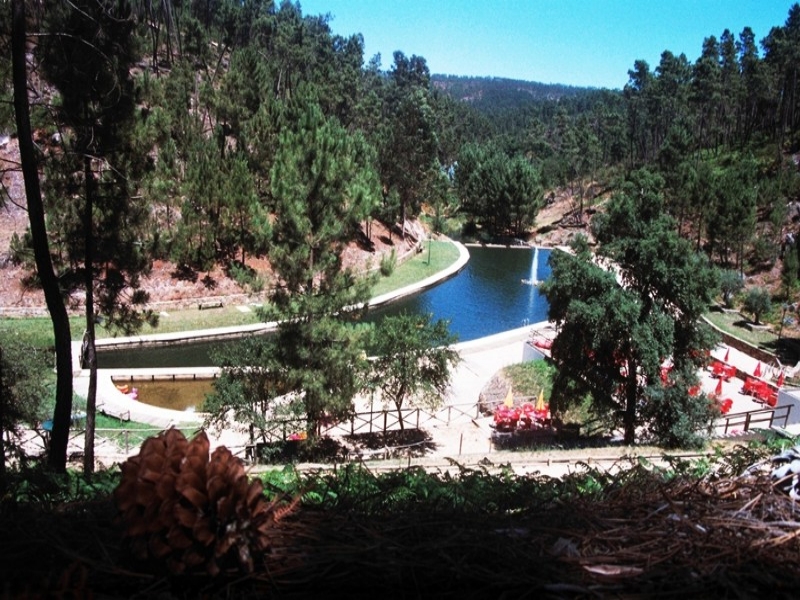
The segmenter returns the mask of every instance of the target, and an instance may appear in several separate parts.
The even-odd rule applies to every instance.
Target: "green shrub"
[[[265,282],[263,278],[259,276],[255,270],[235,260],[229,267],[229,274],[243,289],[248,289],[253,293],[259,293],[263,291],[265,286]]]
[[[771,266],[774,264],[777,254],[778,247],[775,243],[763,237],[756,237],[752,244],[752,253],[753,263],[756,265],[767,265]]]
[[[722,294],[723,302],[726,308],[731,308],[733,304],[733,300],[736,294],[740,292],[744,286],[741,274],[737,270],[723,270],[720,276],[720,290]]]
[[[760,287],[753,287],[748,290],[745,295],[743,305],[744,310],[753,315],[753,319],[756,324],[760,324],[760,317],[765,314],[770,312],[771,308],[771,297],[769,292],[766,288]]]
[[[394,271],[397,264],[397,259],[396,252],[393,248],[390,254],[384,254],[381,259],[380,264],[380,272],[382,276],[387,277],[391,275]]]
[[[21,265],[27,268],[33,269],[35,265],[32,240],[29,232],[26,232],[21,239],[15,231],[10,241],[9,253],[11,262],[17,266]]]

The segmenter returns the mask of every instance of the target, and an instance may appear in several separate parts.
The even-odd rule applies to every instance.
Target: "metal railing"
[[[786,405],[773,408],[730,414],[725,416],[725,423],[723,429],[723,433],[727,435],[731,430],[739,430],[746,432],[753,428],[771,428],[777,425],[785,428],[788,424],[789,418],[791,413],[792,405]]]
[[[462,417],[471,420],[478,417],[477,407],[474,403],[456,405],[449,405],[435,411],[430,411],[420,408],[389,409],[373,410],[354,414],[350,421],[349,431],[351,435],[358,433],[384,433],[400,429],[400,420],[402,415],[403,426],[417,429],[433,420],[448,425],[453,421]],[[333,424],[323,430],[326,432],[341,426],[343,424]]]

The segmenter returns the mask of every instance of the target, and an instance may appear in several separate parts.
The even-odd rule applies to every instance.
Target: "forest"
[[[280,323],[276,337],[251,341],[217,358],[224,371],[208,401],[215,420],[248,422],[252,437],[281,397],[299,398],[290,406],[313,440],[324,422],[348,417],[356,393],[380,388],[399,410],[417,390],[430,403],[441,397],[456,357],[445,323],[399,318],[376,333],[352,324],[374,281],[342,263],[343,248],[354,240],[370,248],[375,222],[402,239],[421,221],[429,233],[482,242],[535,239],[538,212],[557,196],[569,198],[573,253],[554,253],[552,281],[542,286],[561,334],[554,342],[554,411],[591,395],[595,408],[624,430],[626,444],[643,434],[665,448],[702,447],[715,412],[688,394],[714,340],[697,321],[720,292],[726,305],[749,279],[780,272],[743,299],[757,323],[774,299],[796,314],[800,271],[800,4],[759,41],[752,30],[709,32],[695,62],[664,49],[657,66],[634,58],[622,91],[432,74],[423,56],[366,57],[362,35],[336,36],[327,16],[303,14],[300,3],[255,0],[10,2],[0,5],[0,82],[0,132],[17,137],[26,198],[13,197],[3,186],[1,202],[26,203],[31,227],[13,238],[6,258],[29,272],[26,284],[42,288],[53,325],[56,377],[48,469],[65,476],[60,488],[45,472],[7,472],[4,433],[37,416],[44,393],[39,376],[53,362],[5,337],[0,343],[0,488],[16,486],[14,501],[3,495],[0,560],[30,574],[40,567],[36,552],[60,554],[56,574],[36,572],[43,589],[196,595],[236,597],[232,588],[263,594],[281,587],[302,593],[327,589],[318,574],[351,569],[378,590],[396,566],[424,576],[430,591],[469,590],[477,580],[495,592],[589,593],[585,577],[599,577],[605,591],[619,591],[617,575],[634,576],[673,594],[691,578],[696,594],[732,592],[723,568],[696,575],[683,560],[699,547],[738,573],[733,555],[752,558],[753,572],[737,576],[760,589],[795,590],[782,579],[763,580],[774,558],[754,551],[798,539],[783,516],[756,547],[731,548],[747,510],[789,515],[757,482],[705,488],[687,476],[725,477],[764,456],[743,452],[666,474],[639,465],[618,478],[597,472],[553,482],[463,469],[456,480],[411,469],[379,477],[356,466],[303,479],[289,470],[250,480],[230,453],[210,451],[202,433],[189,442],[175,428],[150,440],[120,474],[94,473],[95,327],[130,334],[159,318],[148,305],[147,276],[156,260],[173,263],[177,276],[201,277],[220,265],[245,288],[267,293],[260,319]],[[587,529],[587,501],[626,518],[642,505],[641,523],[674,511],[655,541],[682,540],[687,511],[711,498],[719,516],[736,500],[747,504],[690,529],[693,547],[676,549],[663,565],[652,566],[652,538],[632,525],[624,539],[636,539],[645,562],[624,551],[610,581],[592,559],[564,575],[563,562],[576,560],[575,531]],[[86,330],[80,360],[90,371],[83,478],[66,473],[72,401],[72,340],[67,309],[84,312]],[[445,551],[455,565],[485,565],[486,556],[464,556],[490,539],[525,552],[532,564],[547,556],[545,583],[525,580],[526,589],[479,568],[432,572]],[[26,556],[12,544],[23,535],[8,511],[23,511],[33,523],[48,516]],[[385,544],[408,533],[407,548],[431,539],[406,526],[419,520],[439,537],[419,555]],[[91,569],[60,550],[85,535],[95,556]],[[127,532],[103,522],[111,484]],[[68,522],[36,506],[76,505],[80,517]],[[528,528],[545,531],[553,505],[563,519],[530,545]],[[624,284],[592,263],[593,257],[613,261]],[[670,385],[661,385],[663,357],[674,360]],[[429,521],[455,513],[464,517],[458,528]],[[379,552],[357,549],[368,528]],[[346,549],[314,545],[348,534]],[[369,341],[382,351],[372,366],[365,355]],[[524,529],[506,529],[511,514],[524,517]],[[127,564],[156,574],[156,579],[132,576]],[[9,594],[36,590],[20,579]],[[596,527],[618,531],[621,520],[610,519]],[[255,259],[269,263],[268,273],[253,268]],[[100,496],[103,509],[82,508]],[[50,529],[64,536],[51,544]]]

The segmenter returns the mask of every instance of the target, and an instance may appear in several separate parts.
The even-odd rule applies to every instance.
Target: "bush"
[[[23,265],[26,268],[31,269],[35,268],[35,264],[32,240],[29,232],[26,232],[21,239],[15,231],[10,241],[9,254],[11,263],[17,266]]]
[[[0,336],[0,395],[3,404],[0,425],[0,433],[5,439],[5,452],[20,455],[24,427],[31,427],[48,416],[44,403],[48,393],[41,371],[46,368],[50,357],[47,352],[33,348],[22,343],[11,334],[3,332]],[[0,462],[4,461],[6,457],[0,457]]]
[[[691,383],[689,373],[682,376],[676,375],[678,380],[674,386],[652,386],[646,389],[646,400],[643,405],[640,415],[650,441],[666,448],[686,448],[698,449],[703,447],[711,436],[713,420],[716,415],[713,405],[705,395],[692,396],[687,391]]]
[[[475,239],[478,235],[478,229],[477,225],[474,221],[470,220],[463,224],[461,233],[463,237],[469,239]]]
[[[243,289],[248,289],[253,293],[260,293],[265,288],[265,282],[263,278],[259,276],[255,270],[244,265],[238,261],[234,261],[230,266],[229,271],[230,277],[236,281]]]
[[[392,249],[390,254],[384,254],[381,259],[380,264],[380,270],[381,274],[385,277],[391,276],[396,267],[397,261],[396,251]]]
[[[723,302],[726,308],[731,308],[734,296],[743,289],[744,285],[741,274],[737,271],[728,269],[723,271],[720,276],[720,290],[722,294]]]
[[[752,244],[752,257],[754,265],[768,265],[771,267],[774,263],[778,252],[778,246],[773,242],[763,237],[756,237]]]
[[[752,314],[755,323],[759,325],[761,315],[768,313],[771,309],[771,297],[769,291],[762,287],[753,287],[748,290],[744,298],[743,307],[745,311]]]

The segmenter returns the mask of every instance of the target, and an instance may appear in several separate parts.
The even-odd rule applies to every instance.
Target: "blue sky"
[[[596,87],[621,88],[628,82],[627,73],[636,59],[644,59],[655,69],[664,50],[685,54],[693,63],[700,54],[704,38],[713,35],[717,37],[727,28],[737,37],[745,26],[751,26],[759,43],[773,26],[784,26],[792,0],[410,0],[299,0],[304,15],[330,14],[332,31],[339,35],[363,34],[365,43],[365,61],[380,52],[383,70],[391,67],[394,50],[425,57],[431,73],[473,76],[493,76],[532,81]]]

